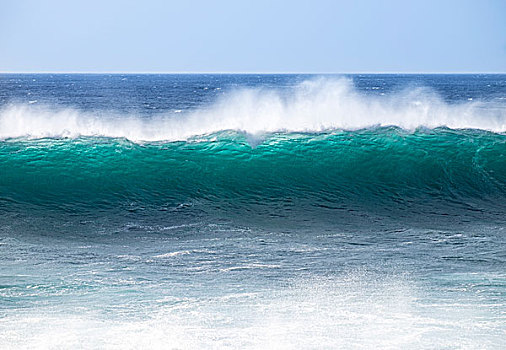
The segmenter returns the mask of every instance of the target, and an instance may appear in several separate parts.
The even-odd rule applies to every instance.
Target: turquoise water
[[[146,75],[0,75],[0,87],[0,325],[0,348],[348,348],[499,349],[506,346],[506,135],[506,77],[501,75],[403,75],[331,77],[285,76]]]
[[[244,135],[228,132],[208,136],[204,139],[167,143],[163,142],[138,144],[125,140],[98,138],[86,138],[71,140],[10,140],[3,142],[0,152],[0,163],[2,167],[2,206],[6,211],[49,210],[94,215],[94,211],[150,211],[170,210],[189,202],[190,211],[225,217],[236,214],[285,217],[289,220],[309,219],[316,225],[321,221],[336,223],[355,210],[371,216],[380,215],[388,219],[412,221],[430,214],[441,216],[441,220],[503,221],[506,190],[506,139],[504,135],[484,131],[437,129],[408,132],[398,128],[377,128],[354,131],[339,131],[316,134],[282,134],[264,135],[259,144],[252,147]]]

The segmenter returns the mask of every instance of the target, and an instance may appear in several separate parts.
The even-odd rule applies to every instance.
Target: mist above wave
[[[113,111],[85,112],[56,106],[10,105],[0,111],[0,139],[26,137],[30,138],[99,136],[128,139],[134,141],[174,141],[185,140],[194,136],[214,133],[225,130],[234,130],[253,135],[276,132],[319,132],[335,129],[353,130],[375,126],[397,126],[407,130],[422,127],[432,128],[444,126],[455,129],[480,129],[498,132],[506,132],[506,108],[492,108],[485,102],[471,101],[450,105],[428,88],[412,88],[387,96],[364,95],[357,91],[350,79],[320,79],[306,80],[286,93],[276,89],[254,88],[245,88],[233,91],[223,96],[207,107],[183,113],[162,113],[149,118],[133,115],[123,115]]]

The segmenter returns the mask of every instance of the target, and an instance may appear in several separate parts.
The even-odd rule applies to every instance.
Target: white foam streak
[[[111,113],[92,114],[74,110],[22,105],[11,106],[0,112],[0,139],[24,137],[32,138],[98,136],[124,138],[134,141],[168,141],[185,140],[193,136],[210,134],[225,130],[235,130],[254,135],[279,131],[292,132],[317,132],[335,129],[351,130],[376,126],[396,126],[410,130],[420,127],[433,128],[443,126],[455,129],[480,129],[498,132],[506,132],[506,106],[492,108],[485,103],[470,101],[450,105],[428,89],[418,88],[410,89],[388,96],[372,96],[358,93],[349,79],[328,80],[324,78],[302,82],[287,94],[277,90],[255,89],[243,89],[229,93],[207,108],[185,113],[162,114],[149,118]]]

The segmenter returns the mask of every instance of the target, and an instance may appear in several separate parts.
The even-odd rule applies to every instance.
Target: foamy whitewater
[[[350,78],[315,78],[297,84],[290,91],[282,93],[275,88],[253,87],[240,88],[218,98],[212,105],[182,113],[176,111],[154,114],[148,120],[134,113],[119,114],[113,110],[82,112],[75,109],[52,106],[35,107],[31,104],[8,105],[0,112],[0,135],[2,139],[22,137],[32,138],[98,136],[128,139],[134,141],[171,141],[186,140],[193,136],[210,134],[225,130],[234,130],[252,134],[279,132],[319,132],[336,129],[352,130],[376,126],[397,126],[405,129],[445,127],[457,129],[471,128],[502,132],[506,132],[506,114],[502,105],[499,109],[491,103],[469,100],[450,105],[428,88],[418,87],[399,91],[386,98],[379,96],[363,96],[355,89]]]
[[[0,349],[210,349],[504,349],[506,345],[506,75],[360,75],[336,76],[278,75],[96,75],[0,74]]]

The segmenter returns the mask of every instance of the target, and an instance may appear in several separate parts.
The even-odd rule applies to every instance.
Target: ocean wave
[[[226,130],[242,131],[254,137],[263,133],[284,132],[320,132],[328,130],[354,130],[371,127],[394,126],[409,130],[421,127],[434,128],[443,126],[455,129],[479,129],[502,133],[506,132],[506,106],[476,100],[449,104],[428,88],[412,88],[386,96],[365,95],[357,91],[349,79],[328,79],[322,78],[303,82],[288,91],[262,88],[244,88],[225,94],[209,106],[181,113],[162,113],[148,118],[131,114],[126,115],[113,111],[82,111],[54,106],[18,105],[5,106],[0,112],[0,139],[27,137],[32,138],[77,138],[85,136],[95,136],[123,138],[133,141],[182,141],[196,136],[215,133]]]

